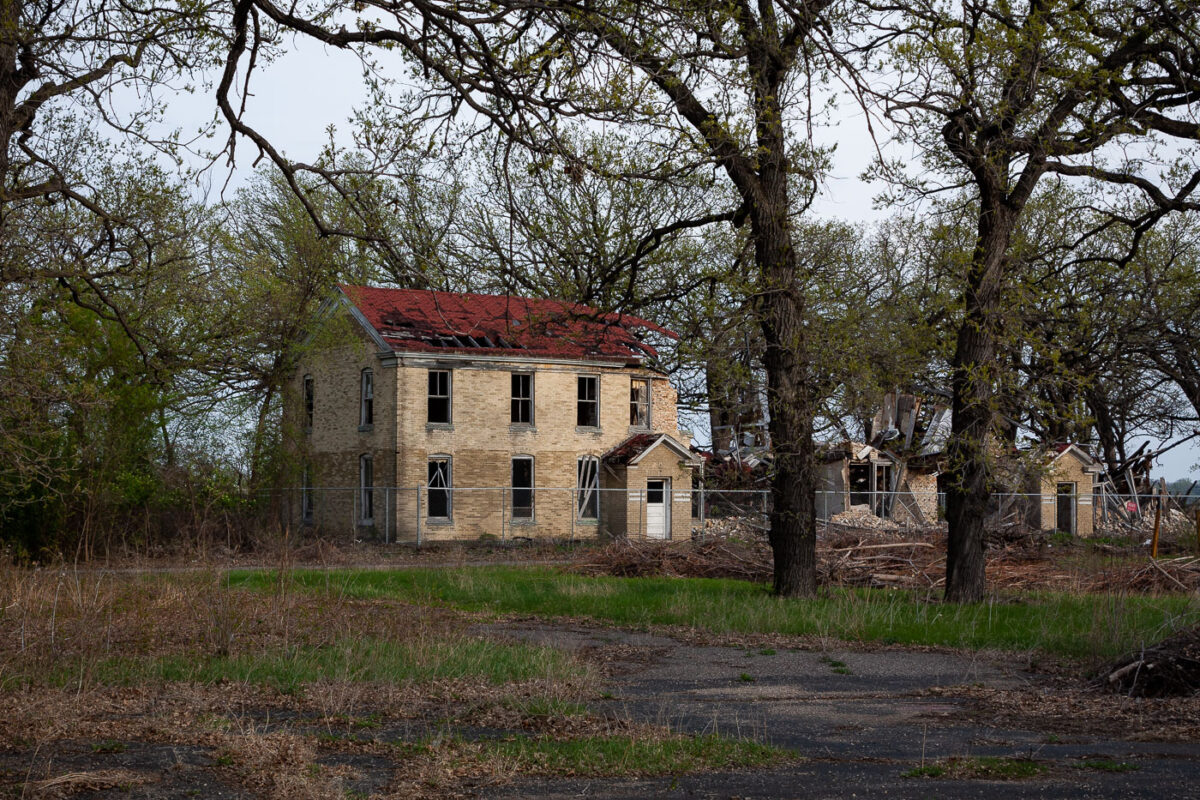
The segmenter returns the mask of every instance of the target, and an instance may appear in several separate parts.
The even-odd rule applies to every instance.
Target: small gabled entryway
[[[647,479],[646,504],[646,534],[648,538],[657,539],[670,539],[671,489],[671,479]]]

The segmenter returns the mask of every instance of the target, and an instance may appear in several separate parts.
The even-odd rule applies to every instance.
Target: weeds
[[[949,778],[971,780],[1023,780],[1036,777],[1047,771],[1047,765],[1028,758],[978,757],[952,758],[943,761],[921,765],[901,773],[902,778]]]
[[[753,741],[707,735],[695,737],[642,738],[625,736],[587,737],[565,740],[546,738],[516,737],[486,744],[485,754],[498,758],[507,770],[528,774],[572,775],[597,777],[619,775],[663,775],[706,770],[734,769],[775,765],[794,758],[789,752]]]
[[[1141,768],[1137,764],[1109,759],[1088,759],[1078,764],[1074,765],[1078,768],[1110,773],[1123,773],[1135,771]]]

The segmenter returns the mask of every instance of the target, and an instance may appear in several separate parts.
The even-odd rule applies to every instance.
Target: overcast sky
[[[305,40],[289,42],[289,52],[254,76],[246,120],[295,160],[313,160],[328,140],[328,126],[336,125],[338,145],[351,146],[349,118],[355,105],[363,101],[360,64],[355,56]],[[813,210],[816,215],[869,223],[888,215],[889,209],[876,207],[873,200],[882,187],[864,183],[859,177],[872,159],[875,147],[859,108],[845,104],[836,123],[819,130],[817,136],[821,144],[837,143],[832,173]],[[181,95],[172,105],[171,125],[187,131],[199,128],[212,118],[215,103],[212,94]],[[1158,474],[1170,480],[1186,477],[1200,477],[1200,447],[1189,444],[1175,449],[1160,459]],[[229,184],[235,188],[243,182],[256,153],[240,142],[238,165]],[[223,165],[216,167],[210,178],[213,188],[219,189],[230,172]],[[1143,441],[1136,440],[1131,451]]]

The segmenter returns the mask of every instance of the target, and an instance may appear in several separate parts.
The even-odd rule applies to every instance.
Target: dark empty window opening
[[[870,495],[871,467],[869,463],[852,464],[849,467],[849,501],[851,506],[870,505]]]
[[[364,454],[360,459],[360,513],[359,518],[362,523],[373,523],[373,464],[372,457]]]
[[[313,425],[314,411],[314,378],[310,375],[306,375],[303,379],[303,396],[305,420],[305,428],[311,430]]]
[[[585,457],[579,459],[577,463],[577,517],[581,520],[597,520],[599,516],[599,460],[593,457]]]
[[[361,373],[360,386],[360,426],[367,426],[373,424],[373,371],[370,369],[363,369]]]
[[[311,470],[306,464],[303,469],[302,479],[301,500],[301,513],[303,522],[312,522],[314,515],[314,503],[313,492],[311,482]]]
[[[1061,482],[1056,484],[1056,530],[1062,532],[1073,535],[1076,533],[1076,483]]]
[[[512,519],[533,519],[534,485],[534,462],[532,457],[514,457],[512,461]]]
[[[430,370],[428,374],[428,422],[438,424],[449,424],[451,420],[451,374],[449,370]]]
[[[435,458],[428,461],[428,517],[438,519],[450,519],[452,508],[450,459],[446,458]]]
[[[533,425],[533,376],[529,374],[513,373],[511,377],[511,413],[510,420],[512,424],[527,425]]]
[[[631,383],[630,406],[630,425],[639,428],[650,428],[650,381],[643,379],[632,379]]]
[[[577,426],[595,428],[599,427],[598,398],[598,388],[599,378],[595,376],[579,376],[578,381],[577,410]]]

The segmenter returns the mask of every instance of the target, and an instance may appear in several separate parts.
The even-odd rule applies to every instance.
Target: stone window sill
[[[360,425],[357,427],[358,432],[369,432],[373,431],[373,424],[367,424],[365,425]]]
[[[454,429],[453,423],[431,423],[426,423],[426,431],[453,431]]]

